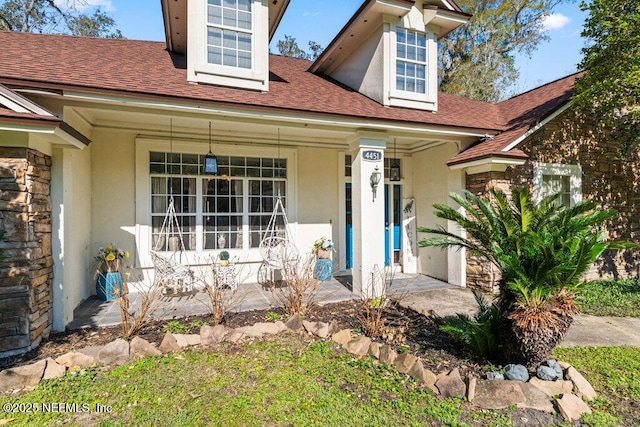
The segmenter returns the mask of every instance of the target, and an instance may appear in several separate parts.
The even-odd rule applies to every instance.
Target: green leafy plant
[[[190,328],[188,326],[177,320],[172,320],[168,322],[164,325],[164,327],[165,331],[174,334],[185,334],[190,332]]]
[[[275,322],[279,320],[280,320],[280,315],[277,313],[273,311],[268,311],[265,316],[266,320],[268,321]]]
[[[485,258],[500,270],[499,293],[495,307],[499,321],[488,323],[496,326],[495,334],[499,337],[504,350],[499,355],[530,365],[541,362],[561,340],[571,324],[577,311],[575,296],[581,285],[581,279],[598,256],[606,249],[631,248],[637,246],[626,242],[605,242],[599,227],[605,221],[616,215],[616,211],[600,209],[594,201],[587,200],[568,208],[558,204],[559,194],[547,197],[535,204],[528,189],[513,188],[511,198],[499,190],[491,189],[488,199],[468,192],[463,195],[453,193],[450,198],[463,208],[464,214],[445,204],[434,204],[436,216],[456,223],[466,230],[467,237],[459,236],[442,228],[419,228],[420,232],[435,234],[440,236],[421,240],[420,245],[444,248],[461,247]]]

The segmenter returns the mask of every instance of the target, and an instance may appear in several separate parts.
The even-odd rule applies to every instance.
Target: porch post
[[[382,294],[382,284],[379,278],[384,269],[385,240],[384,235],[384,150],[386,146],[386,139],[380,136],[367,136],[359,135],[351,144],[353,154],[352,159],[352,207],[353,229],[353,292],[364,297],[376,297]],[[371,181],[372,174],[376,173],[376,167],[380,177],[378,186],[374,197]],[[373,277],[377,270],[378,277]]]

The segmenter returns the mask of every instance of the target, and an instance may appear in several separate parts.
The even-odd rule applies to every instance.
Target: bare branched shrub
[[[390,288],[393,282],[393,268],[387,267],[381,270],[375,265],[373,270],[369,277],[369,282],[366,288],[369,290],[362,299],[362,310],[359,319],[362,329],[368,337],[375,338],[383,338],[387,339],[396,335],[390,326],[388,326],[387,309],[392,303]]]
[[[246,277],[243,273],[245,264],[234,262],[233,279],[235,286],[228,286],[229,277],[222,277],[220,271],[216,266],[214,259],[210,259],[207,267],[201,270],[196,276],[195,281],[197,287],[201,287],[203,291],[208,296],[207,306],[212,315],[213,324],[216,325],[220,323],[231,308],[242,302],[243,298],[247,295],[241,294],[238,290],[238,285],[243,282]]]
[[[304,259],[297,258],[284,262],[284,267],[281,281],[273,280],[268,280],[267,283],[272,292],[277,303],[282,307],[287,315],[299,314],[303,315],[311,305],[315,303],[320,281],[314,277],[315,257],[310,256]]]
[[[123,277],[123,286],[121,290],[116,286],[113,291],[117,296],[115,300],[119,307],[121,312],[121,324],[122,336],[126,338],[132,336],[148,323],[150,319],[149,315],[157,306],[160,301],[160,297],[162,293],[162,288],[159,283],[155,282],[150,286],[145,286],[144,280],[141,274],[137,274],[132,267],[124,267],[122,275]],[[132,289],[137,293],[140,303],[137,308],[132,307],[130,296]]]

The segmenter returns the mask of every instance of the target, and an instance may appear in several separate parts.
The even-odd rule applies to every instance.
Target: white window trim
[[[427,29],[418,29],[394,23],[390,23],[389,36],[389,57],[387,65],[389,79],[388,82],[389,91],[387,95],[387,99],[388,105],[402,107],[425,110],[437,111],[437,70],[434,66],[437,62],[437,46],[434,34]],[[396,85],[397,37],[397,29],[405,29],[411,31],[415,31],[424,33],[426,37],[427,60],[426,61],[426,94],[397,90]]]
[[[544,175],[566,176],[570,176],[570,196],[571,206],[573,206],[581,201],[582,201],[582,170],[580,165],[576,165],[553,163],[541,163],[537,162],[533,164],[533,179],[534,197],[535,203],[540,203],[543,197],[542,193],[543,179]]]
[[[207,20],[207,0],[202,0],[188,1],[188,44],[187,67],[187,79],[192,82],[212,84],[253,90],[268,91],[269,85],[268,26],[268,6],[265,0],[253,0],[252,9],[252,67],[249,69],[208,63],[207,38],[207,31],[209,27]]]
[[[153,248],[152,244],[151,203],[151,178],[149,164],[149,153],[153,151],[164,152],[170,152],[170,142],[149,138],[136,138],[136,168],[135,172],[136,182],[136,218],[135,237],[140,265],[136,267],[149,268],[153,266],[149,253]],[[297,152],[293,149],[280,149],[280,158],[287,158],[287,177],[286,181],[287,213],[290,230],[295,241],[297,234]],[[277,154],[273,149],[261,147],[244,147],[216,145],[214,149],[214,154],[236,156],[275,158]],[[173,140],[173,153],[206,154],[207,148],[202,143],[184,142]],[[193,265],[202,263],[221,250],[199,250],[185,251],[185,259],[183,263]],[[240,260],[250,262],[261,262],[262,258],[258,248],[243,248],[241,249],[227,249],[233,257],[237,256]],[[193,176],[196,180],[196,186],[201,186],[202,176]],[[197,220],[195,229],[202,228],[202,224]],[[197,248],[202,248],[202,242],[197,238]],[[196,205],[201,206],[201,193]],[[248,216],[248,212],[244,211],[242,217]],[[196,215],[202,214],[199,208]]]

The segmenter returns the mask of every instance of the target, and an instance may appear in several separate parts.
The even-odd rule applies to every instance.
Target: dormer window
[[[427,38],[425,33],[410,30],[403,28],[397,28],[396,35],[396,90],[403,91],[412,92],[420,94],[426,94],[427,83],[426,79],[427,57]]]
[[[207,15],[207,63],[212,64],[248,69],[252,69],[252,0],[208,0]]]

